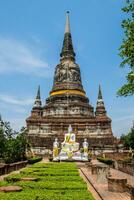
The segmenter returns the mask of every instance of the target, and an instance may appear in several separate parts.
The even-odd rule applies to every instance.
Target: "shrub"
[[[33,164],[42,160],[42,158],[40,157],[34,157],[29,159],[28,160],[28,164]]]
[[[94,200],[94,199],[91,194],[87,191],[85,191],[83,192],[78,190],[76,191],[66,190],[68,191],[48,190],[50,191],[44,190],[39,190],[27,189],[17,193],[18,192],[10,193],[0,193],[0,200],[33,200],[66,200],[72,200],[76,199],[81,200]]]
[[[21,175],[19,174],[12,174],[14,175],[10,175],[4,178],[4,180],[10,183],[11,182],[15,182],[20,181],[21,177]]]
[[[81,181],[77,182],[78,181],[71,181],[71,184],[68,184],[68,182],[60,181],[56,182],[58,181],[42,181],[44,182],[40,181],[36,182],[26,181],[21,181],[14,184],[17,185],[24,187],[23,188],[39,189],[55,190],[69,190],[67,189],[72,190],[87,190],[87,186],[86,183],[85,183]]]
[[[29,171],[31,172],[27,171],[21,171],[21,174],[30,175],[30,174],[40,176],[77,176],[80,174],[77,172],[68,172],[70,171],[66,172],[62,172],[58,171],[56,173],[53,169],[53,171],[39,172],[33,172]]]
[[[112,165],[113,164],[113,160],[106,158],[101,157],[97,157],[97,160],[108,165]]]

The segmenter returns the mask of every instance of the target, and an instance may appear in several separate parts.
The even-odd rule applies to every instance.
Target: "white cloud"
[[[113,120],[114,122],[118,122],[125,121],[130,119],[134,119],[134,115],[128,115],[130,116],[121,117]]]
[[[24,114],[28,111],[26,109],[19,107],[17,109],[16,107],[13,111],[20,114]]]
[[[0,96],[0,100],[6,103],[17,105],[23,106],[27,106],[33,104],[34,100],[32,98],[18,99],[12,96],[8,95],[1,94]]]
[[[9,73],[16,72],[26,74],[30,74],[40,76],[48,76],[52,73],[50,73],[50,68],[48,67],[48,63],[43,59],[42,59],[40,54],[40,50],[38,47],[34,47],[34,48],[30,46],[29,45],[11,38],[4,38],[0,37],[0,73]]]
[[[134,115],[127,115],[123,117],[120,117],[113,119],[112,125],[114,134],[116,135],[114,136],[120,136],[120,135],[128,133],[131,129],[133,124],[134,116]]]
[[[9,121],[11,125],[12,128],[17,131],[20,131],[21,127],[26,126],[26,124],[25,119],[20,117],[21,118],[8,118],[7,121]]]

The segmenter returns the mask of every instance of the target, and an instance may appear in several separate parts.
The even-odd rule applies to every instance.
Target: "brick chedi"
[[[73,46],[71,33],[70,30],[69,14],[67,11],[65,32],[64,36],[63,45],[60,55],[60,63],[56,66],[55,70],[53,86],[49,96],[46,100],[45,106],[42,106],[40,94],[40,87],[38,90],[34,105],[32,110],[31,115],[26,121],[27,122],[28,138],[33,148],[52,148],[52,144],[56,136],[62,142],[64,135],[67,131],[69,125],[72,125],[73,130],[76,134],[76,138],[78,142],[82,143],[84,138],[87,138],[88,142],[92,145],[104,144],[102,145],[112,144],[114,138],[112,133],[111,124],[111,119],[107,115],[105,108],[101,90],[99,85],[99,91],[96,109],[94,113],[94,109],[90,103],[85,91],[84,91],[82,83],[80,69],[79,65],[75,62],[75,54]]]

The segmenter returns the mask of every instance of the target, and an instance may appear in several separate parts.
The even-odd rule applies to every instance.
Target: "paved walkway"
[[[93,186],[91,187],[94,187],[94,191],[95,189],[96,191],[99,195],[102,200],[130,200],[131,198],[130,199],[130,194],[126,192],[122,193],[110,192],[108,190],[108,184],[103,184],[97,183],[97,177],[96,175],[92,175],[90,169],[83,164],[78,164],[79,167],[84,176],[87,178],[89,184]],[[128,179],[128,183],[134,184],[134,177],[132,176],[119,171],[118,170],[110,169],[112,175],[114,175],[127,178]],[[95,160],[91,162],[98,164],[97,163],[99,162]],[[96,200],[98,200],[97,198]],[[94,193],[93,194],[94,196]]]
[[[102,199],[96,191],[92,185],[85,176],[82,172],[83,171],[79,170],[80,174],[80,175],[87,184],[87,187],[88,189],[92,194],[95,199],[96,200],[102,200]]]

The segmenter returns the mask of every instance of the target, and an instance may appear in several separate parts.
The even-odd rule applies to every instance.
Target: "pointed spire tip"
[[[66,20],[65,33],[70,33],[70,22],[69,15],[69,11],[67,11],[66,14]]]
[[[39,85],[37,90],[37,94],[35,100],[33,108],[41,108],[42,103],[41,100],[40,89],[40,85]]]
[[[102,99],[102,96],[101,87],[99,83],[99,88],[98,99]]]
[[[38,87],[36,99],[40,99],[40,85],[38,85]]]

